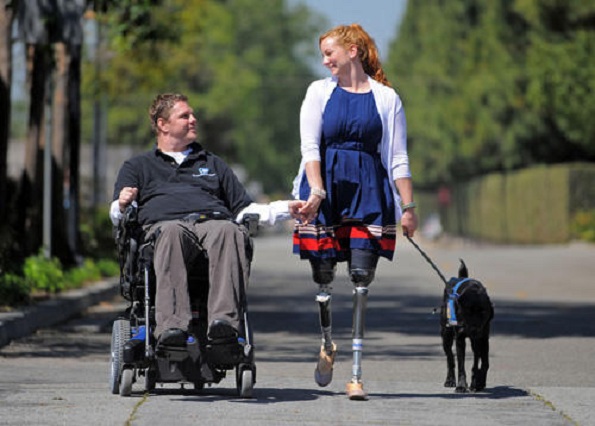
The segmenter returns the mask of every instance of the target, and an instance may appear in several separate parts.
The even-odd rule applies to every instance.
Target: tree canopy
[[[107,95],[109,108],[108,121],[108,141],[114,143],[148,146],[153,143],[146,112],[152,99],[159,92],[182,92],[188,95],[197,112],[199,124],[199,141],[226,160],[244,166],[250,178],[263,184],[265,192],[289,192],[291,179],[295,175],[299,162],[299,108],[307,86],[314,76],[309,66],[322,20],[304,7],[288,8],[284,0],[265,0],[258,2],[247,0],[171,0],[150,8],[150,14],[142,13],[145,31],[137,37],[122,37],[122,31],[107,33],[109,58],[99,82],[89,68],[84,90],[93,98],[93,93]],[[122,22],[122,10],[108,11],[105,19],[109,22]]]
[[[595,125],[591,117],[595,112],[595,99],[592,95],[595,87],[595,5],[589,2],[572,2],[561,0],[512,0],[504,1],[470,0],[451,2],[432,0],[421,2],[410,1],[398,37],[392,44],[386,70],[404,101],[407,115],[411,162],[419,184],[430,185],[464,179],[493,171],[510,170],[535,164],[577,161],[595,161]]]

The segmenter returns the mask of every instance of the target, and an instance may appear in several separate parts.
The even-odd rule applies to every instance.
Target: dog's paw
[[[487,376],[486,378],[487,374],[484,371],[480,370],[473,374],[470,387],[470,390],[474,392],[478,392],[484,390],[486,386]]]
[[[465,386],[457,386],[455,389],[455,393],[466,393],[468,392],[468,388]]]
[[[479,392],[484,390],[486,386],[486,382],[482,383],[478,381],[471,383],[470,390],[473,392]]]
[[[444,387],[452,388],[456,386],[456,382],[455,382],[454,378],[447,378],[444,383]]]

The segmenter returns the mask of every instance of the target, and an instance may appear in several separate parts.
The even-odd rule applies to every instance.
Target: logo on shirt
[[[215,176],[215,173],[208,173],[210,172],[209,168],[203,167],[199,167],[198,170],[198,174],[193,174],[193,177],[198,177]]]

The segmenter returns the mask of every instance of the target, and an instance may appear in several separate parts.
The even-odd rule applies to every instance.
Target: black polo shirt
[[[139,207],[139,223],[144,225],[166,220],[180,219],[192,213],[200,213],[205,214],[218,213],[227,218],[233,218],[252,201],[245,189],[231,169],[223,160],[202,148],[200,144],[194,143],[189,146],[193,150],[179,166],[174,159],[156,148],[152,151],[138,155],[126,161],[120,169],[114,188],[113,200],[118,199],[121,189],[125,187],[135,187],[139,190],[137,200]]]

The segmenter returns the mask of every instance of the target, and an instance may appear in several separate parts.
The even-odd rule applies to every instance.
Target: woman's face
[[[354,52],[357,53],[355,47],[351,49],[346,49],[344,46],[337,42],[335,38],[331,37],[327,37],[320,42],[320,49],[323,60],[322,62],[324,66],[328,68],[333,76],[337,76],[347,69],[348,69],[353,58]]]

